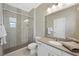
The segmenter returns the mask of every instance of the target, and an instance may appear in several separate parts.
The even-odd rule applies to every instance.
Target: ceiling
[[[32,10],[32,9],[37,7],[42,3],[9,3],[7,4],[17,8],[24,10],[28,12]]]

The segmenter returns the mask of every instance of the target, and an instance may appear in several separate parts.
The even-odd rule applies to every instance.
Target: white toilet
[[[37,48],[38,44],[36,43],[30,43],[28,46],[29,51],[30,49],[30,55],[34,56],[35,55],[37,54]],[[42,37],[36,36],[35,38],[35,42],[36,41]]]
[[[28,45],[28,49],[30,50],[30,55],[32,56],[36,55],[37,50],[36,47],[37,49],[37,44],[35,43],[31,43]]]

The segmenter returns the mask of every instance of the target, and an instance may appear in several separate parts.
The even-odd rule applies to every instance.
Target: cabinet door
[[[66,52],[53,47],[49,46],[49,54],[52,56],[72,56],[72,55]]]
[[[48,50],[45,44],[41,43],[39,43],[38,46],[38,53],[37,51],[38,56],[48,56]]]
[[[60,50],[57,49],[53,47],[49,47],[49,54],[52,56],[59,56],[61,54]]]

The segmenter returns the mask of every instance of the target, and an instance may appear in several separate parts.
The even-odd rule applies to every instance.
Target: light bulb
[[[51,12],[51,8],[48,8],[47,11],[49,14]]]
[[[52,5],[52,9],[56,9],[56,5]]]
[[[26,23],[28,23],[30,21],[27,19],[23,21]]]

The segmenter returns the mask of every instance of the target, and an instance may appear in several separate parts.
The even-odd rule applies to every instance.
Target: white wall
[[[36,17],[35,19],[34,19],[36,23],[35,28],[36,26],[36,30],[35,35],[38,36],[45,36],[45,20],[46,10],[48,6],[48,3],[47,5],[46,3],[41,5],[35,9]]]

